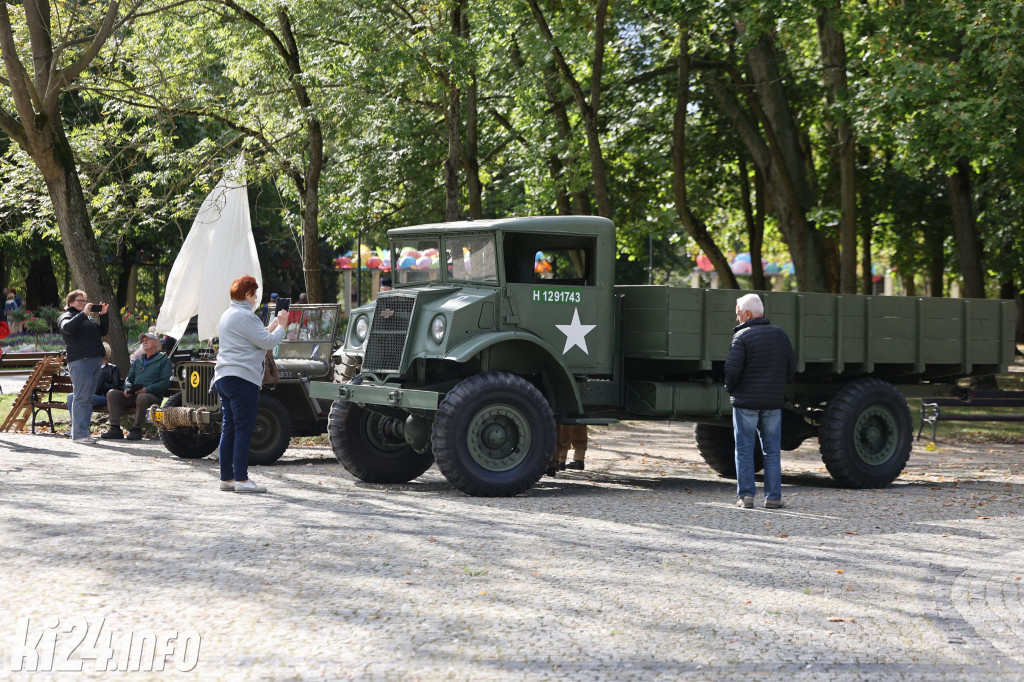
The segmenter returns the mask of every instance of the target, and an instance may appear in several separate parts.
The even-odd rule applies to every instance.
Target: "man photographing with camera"
[[[58,319],[58,328],[66,344],[66,360],[75,396],[72,413],[72,437],[75,442],[91,442],[89,429],[92,409],[92,397],[100,377],[100,371],[105,355],[102,339],[109,331],[108,303],[89,303],[85,291],[75,289],[66,296],[66,310]],[[92,320],[88,312],[99,313],[99,322]]]

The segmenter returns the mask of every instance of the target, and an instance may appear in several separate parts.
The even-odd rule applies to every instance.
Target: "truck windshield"
[[[392,247],[393,283],[397,286],[440,281],[441,277],[439,252],[439,240],[435,237],[412,237],[395,240]]]
[[[448,279],[475,282],[483,282],[498,283],[495,244],[493,236],[446,236],[445,241],[445,250],[447,263]]]

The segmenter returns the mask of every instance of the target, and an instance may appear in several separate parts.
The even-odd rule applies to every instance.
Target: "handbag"
[[[275,359],[273,355],[273,349],[266,351],[264,366],[263,384],[276,385],[279,379],[279,371],[276,365]]]

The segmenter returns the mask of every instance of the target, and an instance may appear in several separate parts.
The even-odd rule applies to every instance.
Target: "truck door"
[[[515,326],[536,335],[547,342],[574,374],[606,374],[611,372],[611,361],[614,336],[611,293],[608,287],[598,287],[597,236],[570,234],[533,233],[505,233],[503,243],[503,249],[506,280],[503,327]]]

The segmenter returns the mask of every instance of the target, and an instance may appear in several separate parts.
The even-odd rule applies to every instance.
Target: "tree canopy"
[[[467,217],[562,213],[605,214],[618,224],[621,281],[683,282],[702,253],[728,286],[766,286],[760,259],[793,264],[799,289],[810,291],[870,291],[873,271],[895,269],[907,293],[948,294],[954,280],[968,296],[1018,296],[1022,286],[1021,127],[1024,68],[1024,7],[1014,0],[952,0],[938,4],[901,0],[719,3],[654,0],[447,0],[270,4],[263,0],[208,0],[184,3],[93,6],[67,15],[65,6],[36,1],[0,6],[0,39],[6,76],[0,79],[0,239],[13,247],[38,234],[37,249],[57,249],[57,225],[64,245],[92,239],[124,303],[135,255],[148,250],[167,268],[199,202],[228,160],[243,153],[265,208],[255,226],[268,252],[301,265],[311,300],[321,300],[320,264],[358,239],[379,245],[389,227]],[[82,178],[83,205],[55,203],[50,167]],[[65,150],[46,163],[26,121],[40,127],[60,121]],[[754,279],[737,282],[729,267],[729,253],[750,251]],[[28,266],[9,249],[0,276]],[[75,258],[67,254],[74,279],[82,280]]]

